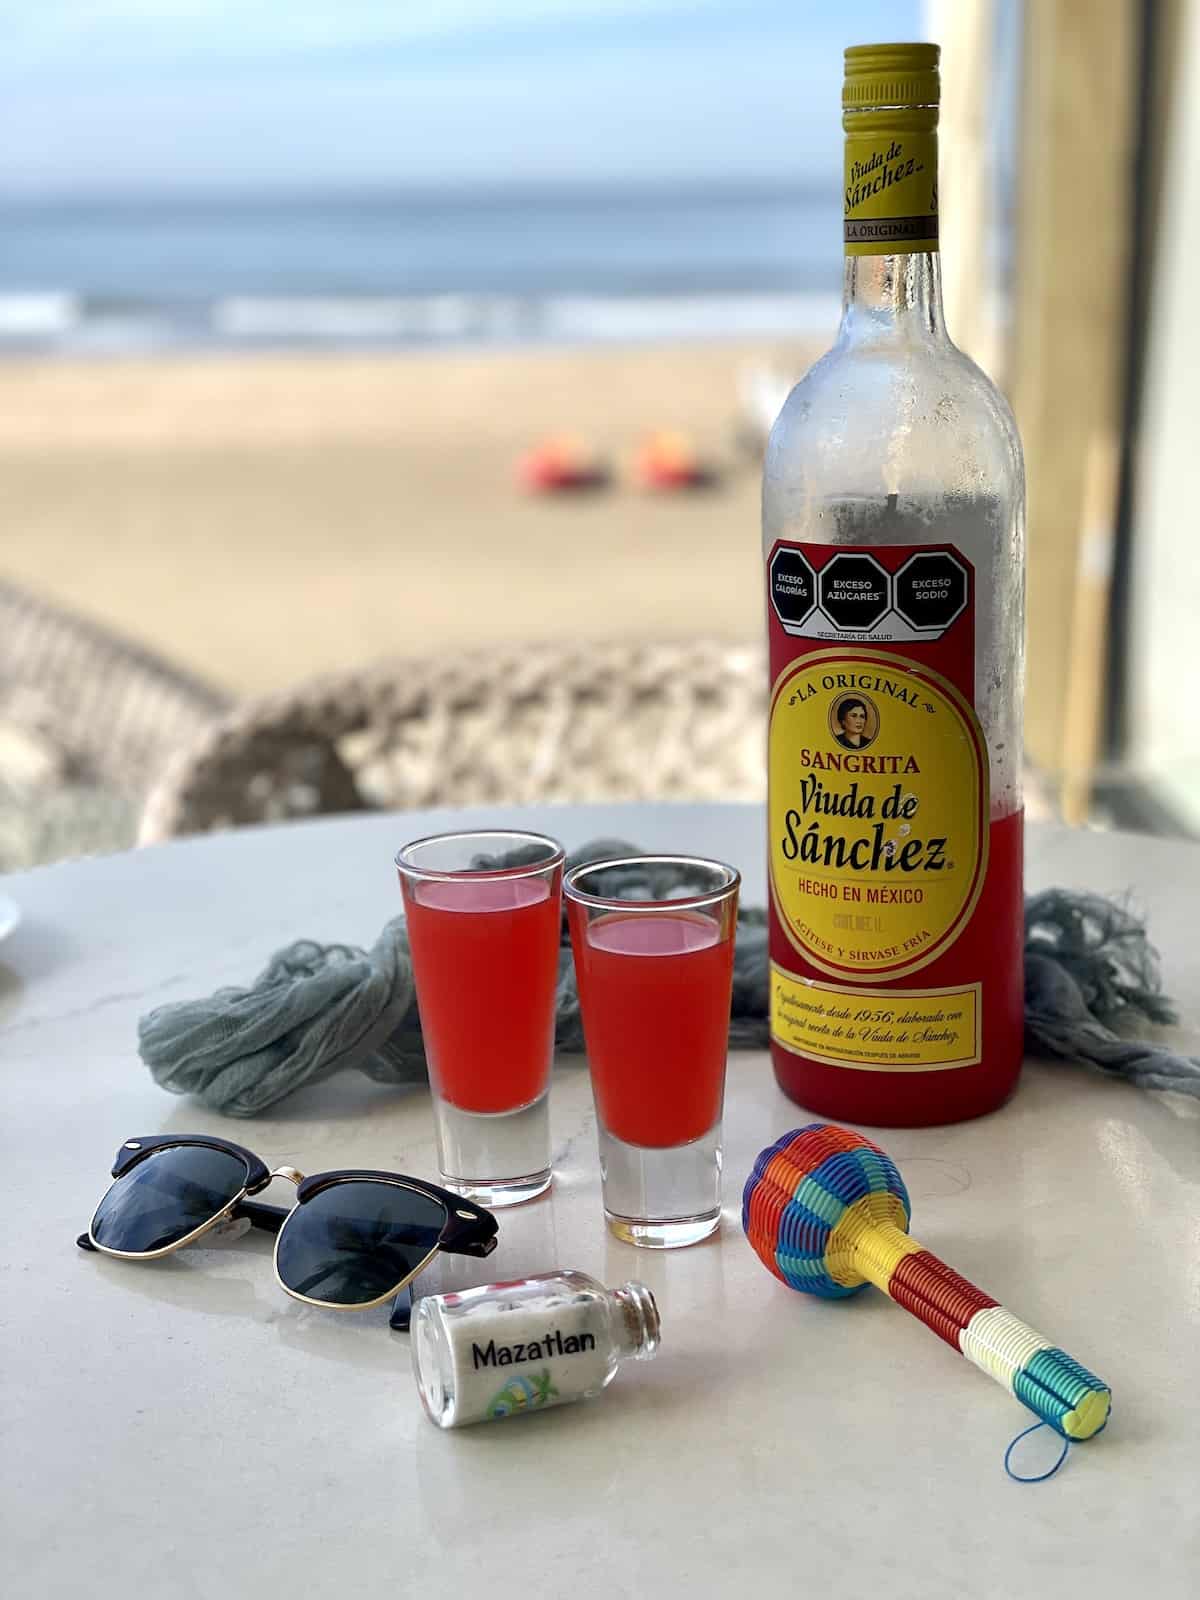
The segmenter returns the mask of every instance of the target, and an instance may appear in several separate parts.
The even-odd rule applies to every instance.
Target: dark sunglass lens
[[[149,1155],[111,1185],[92,1219],[91,1234],[96,1243],[114,1250],[132,1253],[151,1252],[176,1243],[218,1215],[245,1187],[248,1173],[244,1161],[223,1151],[201,1146],[172,1146]]]
[[[309,1299],[335,1305],[364,1305],[388,1295],[431,1254],[447,1220],[443,1204],[414,1189],[376,1181],[352,1180],[331,1185],[294,1209],[279,1236],[276,1259],[278,1274],[286,1287]]]

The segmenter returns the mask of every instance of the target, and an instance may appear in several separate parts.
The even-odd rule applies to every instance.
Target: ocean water
[[[836,190],[743,187],[736,189],[627,188],[587,192],[540,191],[249,196],[0,204],[0,354],[149,352],[178,348],[369,348],[805,335],[832,327],[841,278],[840,201]]]

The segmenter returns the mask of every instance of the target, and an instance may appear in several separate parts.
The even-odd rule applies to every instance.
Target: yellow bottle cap
[[[845,71],[842,102],[845,110],[936,107],[940,101],[939,45],[925,43],[893,43],[852,46],[845,49]]]

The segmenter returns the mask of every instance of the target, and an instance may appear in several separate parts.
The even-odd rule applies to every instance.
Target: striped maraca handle
[[[859,1273],[939,1335],[1065,1437],[1082,1441],[1101,1431],[1107,1421],[1111,1402],[1110,1389],[1079,1363],[949,1267],[915,1239],[890,1223],[867,1224],[854,1242],[853,1259]]]

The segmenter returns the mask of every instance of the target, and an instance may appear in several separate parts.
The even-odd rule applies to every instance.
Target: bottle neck
[[[932,343],[945,340],[938,252],[937,105],[898,106],[844,111],[844,242],[846,253],[841,341]]]
[[[607,1292],[612,1310],[612,1326],[615,1352],[621,1360],[631,1358],[643,1360],[649,1359],[656,1353],[660,1340],[660,1327],[658,1310],[653,1294],[646,1285],[631,1280],[621,1287]]]
[[[885,340],[909,343],[940,343],[947,338],[944,324],[939,255],[935,249],[918,252],[889,255],[846,255],[844,272],[843,303],[839,342],[869,343]]]

